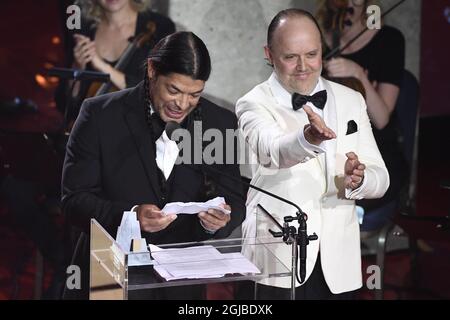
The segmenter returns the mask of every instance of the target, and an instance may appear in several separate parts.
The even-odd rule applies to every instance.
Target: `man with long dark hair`
[[[225,175],[210,175],[204,162],[176,163],[179,153],[164,129],[167,122],[174,121],[191,133],[193,146],[196,137],[193,133],[195,122],[200,120],[202,130],[217,129],[225,136],[225,130],[238,128],[234,114],[213,104],[200,96],[211,71],[210,57],[204,42],[191,32],[177,32],[161,40],[152,51],[147,61],[144,81],[134,88],[86,100],[73,129],[67,148],[62,181],[63,209],[68,219],[81,233],[72,263],[82,267],[83,279],[81,290],[66,290],[66,297],[78,297],[87,298],[89,254],[89,227],[91,218],[95,218],[111,235],[115,236],[124,211],[136,210],[142,232],[148,243],[159,244],[197,241],[228,236],[243,220],[245,209],[243,202],[236,194],[241,192],[241,187],[225,176],[240,177],[236,160],[231,164],[212,163],[215,170],[223,171]],[[164,215],[161,210],[167,202],[205,201],[213,196],[223,196],[226,201],[225,208],[231,210],[230,216],[214,209],[194,215]],[[179,294],[174,296],[175,289],[171,294],[158,293],[157,298],[184,298]],[[225,145],[224,154],[236,152],[237,144],[233,143],[232,150]],[[201,298],[202,294],[200,289],[194,293],[190,290],[188,297]]]

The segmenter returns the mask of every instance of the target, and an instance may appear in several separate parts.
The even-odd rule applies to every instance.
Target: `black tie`
[[[307,102],[311,102],[315,106],[320,109],[321,109],[322,111],[325,106],[327,99],[327,94],[326,90],[323,90],[318,92],[311,96],[302,95],[295,92],[292,96],[292,105],[294,110],[296,111],[302,108]]]
[[[162,120],[157,112],[153,112],[152,116],[151,114],[151,118],[153,133],[153,137],[154,141],[158,140],[159,138],[162,134],[165,129],[165,125],[166,123]]]

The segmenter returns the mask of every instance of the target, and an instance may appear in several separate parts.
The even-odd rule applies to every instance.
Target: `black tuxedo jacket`
[[[185,202],[205,200],[205,173],[214,184],[217,196],[223,196],[232,209],[231,220],[228,224],[213,235],[206,232],[201,225],[197,215],[181,215],[164,230],[154,233],[142,233],[148,242],[155,244],[200,241],[210,238],[220,238],[228,236],[245,218],[245,205],[242,195],[242,186],[227,177],[208,173],[206,165],[193,165],[185,164],[175,165],[169,178],[170,184],[165,196],[161,190],[161,183],[155,158],[155,148],[145,116],[144,87],[142,82],[134,88],[85,100],[75,124],[67,146],[62,179],[62,194],[63,210],[69,223],[81,231],[74,253],[72,263],[80,266],[82,271],[82,292],[71,292],[65,297],[87,298],[89,266],[89,233],[90,219],[95,218],[114,238],[124,211],[129,211],[134,205],[145,204],[154,204],[162,208],[166,203],[177,201]],[[237,129],[237,122],[234,114],[202,98],[200,102],[202,121],[202,131],[212,128],[220,130],[226,136],[225,129]],[[224,143],[224,153],[234,152],[234,164],[214,164],[213,168],[240,179],[239,169],[236,159],[237,142],[231,148]],[[187,129],[193,132],[193,121],[187,121]]]

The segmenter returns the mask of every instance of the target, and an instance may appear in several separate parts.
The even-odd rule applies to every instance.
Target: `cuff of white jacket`
[[[307,161],[313,158],[322,153],[326,153],[323,147],[323,142],[318,146],[310,143],[307,141],[304,135],[304,129],[300,129],[302,130],[299,130],[298,139],[299,142],[301,147],[310,155],[304,159]]]
[[[347,199],[355,200],[359,200],[363,199],[363,192],[362,192],[367,184],[367,180],[365,176],[363,178],[362,184],[356,189],[345,188],[345,195]]]

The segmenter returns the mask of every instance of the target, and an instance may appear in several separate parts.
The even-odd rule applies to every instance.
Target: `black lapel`
[[[148,178],[151,183],[152,187],[160,202],[162,198],[161,189],[159,183],[156,160],[155,157],[155,145],[152,140],[147,123],[146,123],[144,107],[145,105],[143,81],[136,88],[132,90],[126,99],[126,104],[124,114],[125,120],[133,137]]]

